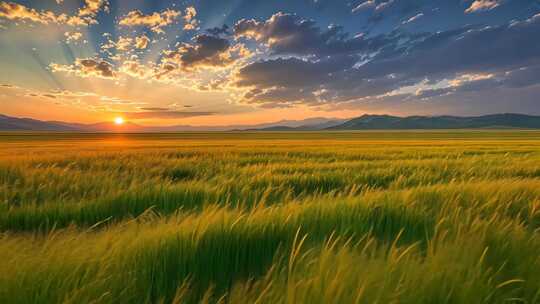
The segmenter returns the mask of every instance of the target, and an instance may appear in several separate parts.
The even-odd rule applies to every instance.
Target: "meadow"
[[[504,130],[406,131],[271,133],[85,134],[67,133],[0,133],[0,303],[540,303],[540,131]]]

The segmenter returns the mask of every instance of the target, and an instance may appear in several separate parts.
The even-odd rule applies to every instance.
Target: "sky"
[[[288,119],[298,120],[313,117],[347,118],[367,114],[420,115],[477,115],[509,112],[540,115],[540,0],[207,0],[178,1],[120,0],[40,0],[36,1],[0,1],[0,114],[40,119],[87,123],[112,121],[117,117],[145,125],[217,125],[262,123]]]

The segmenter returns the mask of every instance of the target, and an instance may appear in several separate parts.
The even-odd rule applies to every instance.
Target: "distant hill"
[[[129,122],[119,126],[111,122],[106,122],[91,124],[70,123],[58,121],[43,121],[27,118],[17,118],[4,115],[0,115],[0,131],[45,131],[68,132],[172,132],[195,131],[305,131],[332,130],[394,130],[417,129],[463,129],[486,128],[515,128],[540,129],[540,116],[535,116],[520,114],[495,114],[471,117],[447,116],[417,116],[401,117],[386,115],[365,115],[348,120],[321,118],[312,118],[304,120],[284,120],[272,123],[249,125],[207,126],[198,126],[180,125],[159,127],[155,126],[144,126]]]
[[[293,125],[283,125],[278,122],[274,125],[266,127],[262,127],[247,129],[239,129],[246,131],[314,131],[327,129],[335,126],[340,125],[347,121],[343,119],[327,119],[323,121],[321,120],[317,121],[317,120],[304,121],[304,124],[298,125],[297,126]]]
[[[268,128],[276,128],[276,130],[319,130],[345,122],[346,121],[333,118],[310,118],[303,120],[283,120],[272,123],[268,123],[248,125],[201,126],[180,125],[166,126],[145,126],[127,122],[122,125],[117,125],[111,122],[105,122],[90,124],[73,123],[58,121],[44,121],[33,119],[12,117],[4,115],[0,115],[0,131],[45,131],[68,132],[173,132],[196,131],[205,131],[258,130]]]
[[[498,114],[470,117],[446,116],[417,116],[401,117],[385,115],[364,115],[347,121],[341,124],[327,128],[325,130],[391,130],[414,129],[461,129],[484,128],[517,128],[540,129],[540,116],[535,116],[520,114],[511,114]]]
[[[0,115],[0,130],[9,131],[80,131],[82,130],[76,127],[56,122],[48,122],[27,118],[18,118],[2,115]]]

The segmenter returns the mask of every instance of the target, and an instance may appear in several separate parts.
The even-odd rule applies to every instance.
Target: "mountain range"
[[[44,131],[67,132],[175,132],[198,131],[232,131],[255,130],[261,130],[274,128],[283,129],[289,128],[292,130],[296,129],[301,130],[319,130],[340,124],[347,120],[332,118],[310,118],[303,120],[283,120],[271,123],[247,125],[202,126],[179,125],[167,126],[146,126],[137,124],[130,122],[126,122],[122,125],[118,125],[112,122],[105,122],[90,124],[86,124],[57,121],[44,121],[28,118],[18,118],[0,114],[0,131]]]
[[[203,126],[178,125],[161,127],[155,126],[144,126],[128,122],[122,125],[106,122],[91,124],[72,123],[57,121],[44,121],[28,118],[20,118],[0,115],[0,131],[45,131],[68,132],[174,132],[197,131],[309,131],[332,130],[336,131],[343,130],[396,130],[419,129],[463,129],[486,128],[509,128],[540,129],[540,116],[506,113],[470,117],[450,116],[414,116],[402,117],[386,115],[365,115],[351,119],[321,118],[313,118],[302,120],[284,120],[272,123],[249,125]]]
[[[385,115],[364,115],[357,118],[350,119],[342,124],[328,128],[330,130],[388,130],[395,129],[399,130],[408,129],[464,129],[487,128],[512,128],[535,129],[540,129],[540,116],[535,116],[520,114],[504,113],[506,114],[496,114],[470,117],[450,116],[418,116],[400,117]]]

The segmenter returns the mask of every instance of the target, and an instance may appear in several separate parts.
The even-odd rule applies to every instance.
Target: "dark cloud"
[[[176,50],[164,52],[163,63],[175,64],[180,68],[186,70],[201,67],[215,67],[224,66],[233,62],[242,56],[241,51],[238,47],[231,47],[229,40],[218,36],[202,34],[197,36],[193,39],[193,43],[182,43]]]
[[[513,88],[520,88],[540,84],[540,65],[536,66],[530,67],[525,67],[512,71],[508,72],[504,74],[504,80],[503,82],[505,86]]]
[[[211,28],[206,30],[207,33],[214,36],[226,35],[230,35],[231,33],[229,27],[225,24],[221,27],[217,27]]]
[[[167,111],[171,110],[169,108],[157,107],[144,107],[140,108],[141,110],[146,111]]]
[[[372,46],[368,42],[361,38],[350,38],[348,34],[344,32],[342,27],[338,26],[331,26],[324,30],[317,26],[313,20],[302,19],[298,15],[282,13],[275,14],[266,21],[258,21],[254,19],[245,19],[238,21],[234,27],[234,33],[237,38],[243,37],[255,40],[259,42],[265,43],[273,54],[315,55],[319,56],[365,52],[373,50]]]
[[[80,77],[87,77],[91,76],[103,78],[107,78],[111,79],[116,78],[116,73],[114,72],[114,68],[112,64],[104,60],[100,59],[87,58],[83,59],[75,59],[75,63],[72,65],[67,65],[51,64],[50,67],[53,72],[64,72],[76,75]]]
[[[442,88],[422,90],[416,93],[415,97],[422,99],[428,99],[446,95],[473,92],[485,91],[496,88],[518,89],[538,85],[540,84],[540,66],[533,67],[528,67],[506,72],[499,74],[495,74],[488,78],[461,81],[452,86]]]
[[[299,56],[311,54],[309,61],[291,57],[255,62],[241,69],[234,82],[237,86],[251,88],[244,97],[248,102],[264,104],[277,102],[287,104],[300,102],[314,104],[325,102],[335,103],[387,94],[404,87],[422,83],[432,85],[444,80],[452,80],[464,75],[473,75],[471,79],[454,85],[450,88],[425,89],[419,92],[417,98],[429,98],[462,92],[480,91],[499,86],[510,87],[528,86],[538,83],[540,60],[540,39],[534,39],[540,32],[540,14],[523,21],[515,21],[505,25],[487,27],[471,26],[436,33],[408,34],[398,32],[361,39],[359,44],[349,44],[347,38],[322,39],[328,32],[321,31],[309,20],[305,25],[298,17],[284,14],[277,14],[264,23],[245,19],[235,26],[235,34],[267,42],[275,55],[281,52]],[[492,73],[493,77],[473,77]],[[355,45],[355,48],[343,48],[344,45]]]
[[[77,65],[81,66],[81,70],[88,74],[96,74],[103,77],[108,78],[114,78],[113,66],[109,63],[105,61],[101,60],[87,59],[82,59],[76,62]]]
[[[56,96],[51,94],[44,94],[41,96],[46,97],[52,99],[56,99]]]
[[[432,34],[422,41],[410,46],[404,54],[393,58],[385,58],[381,60],[376,57],[370,62],[361,67],[358,71],[366,77],[371,78],[383,77],[390,74],[405,74],[409,77],[445,77],[457,73],[485,73],[535,64],[540,62],[540,39],[530,39],[540,33],[540,14],[530,19],[502,26],[477,28],[473,29],[468,28]]]
[[[451,87],[447,87],[445,88],[429,89],[418,91],[415,95],[416,98],[421,99],[428,99],[436,97],[438,97],[453,93],[455,90]]]
[[[295,87],[302,88],[315,86],[330,81],[333,76],[332,73],[339,72],[352,66],[356,60],[352,57],[344,56],[343,57],[314,61],[304,60],[292,57],[290,58],[280,58],[272,60],[257,62],[244,67],[238,72],[236,83],[239,86],[255,86],[264,88],[271,87]]]

